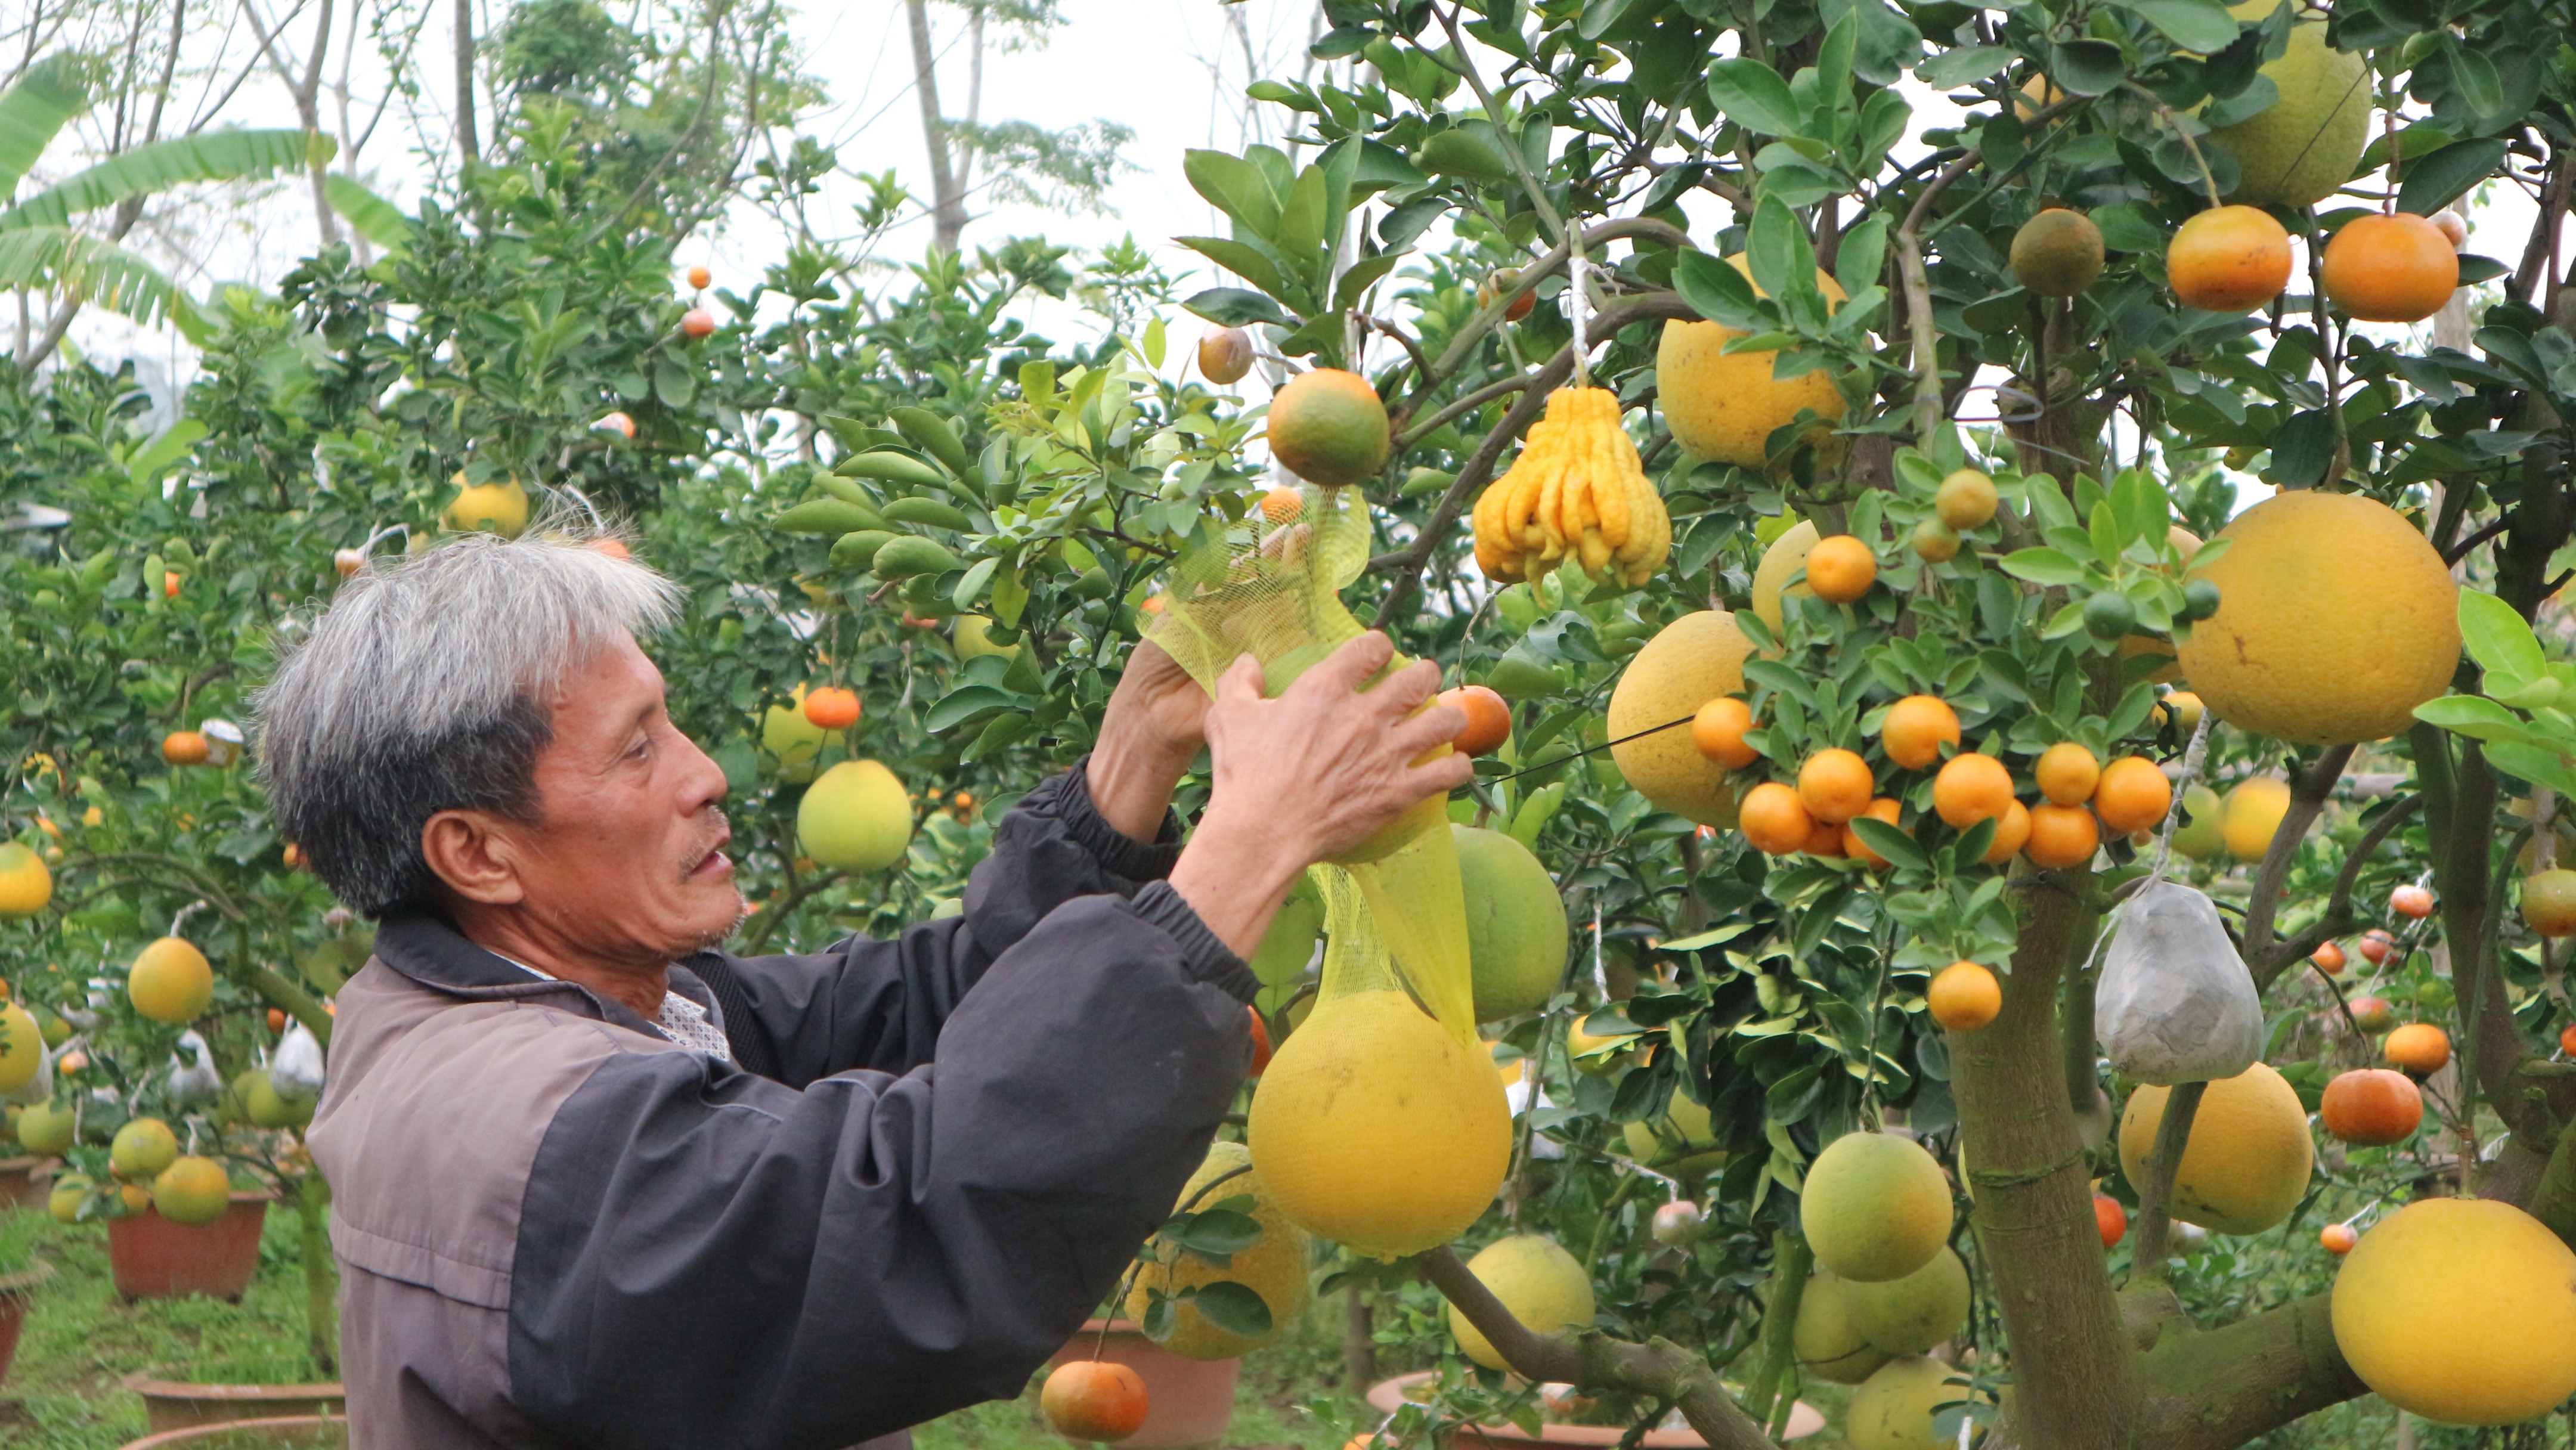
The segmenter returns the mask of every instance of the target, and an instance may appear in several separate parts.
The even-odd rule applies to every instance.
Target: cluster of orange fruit
[[[1962,733],[1956,712],[1937,696],[1913,695],[1894,702],[1883,721],[1879,739],[1888,759],[1903,770],[1923,770],[1941,761],[1933,786],[1933,807],[1947,825],[1963,831],[1987,819],[1997,823],[1985,864],[2001,865],[2019,853],[2042,868],[2073,867],[2091,859],[2106,828],[2116,835],[2146,830],[2161,822],[2172,804],[2173,785],[2153,762],[2132,754],[2103,765],[2087,746],[2062,741],[2041,754],[2031,771],[2042,800],[2026,806],[2018,797],[2012,773],[2002,761],[1981,752],[1957,752],[1941,763],[1943,748],[1958,746]],[[1795,787],[1774,780],[1754,786],[1739,803],[1739,827],[1752,845],[1769,854],[1805,853],[1856,858],[1874,868],[1887,865],[1850,823],[1867,817],[1901,829],[1901,803],[1876,793],[1876,776],[1867,760],[1854,750],[1832,747],[1812,754],[1800,767]],[[1744,769],[1760,756],[1744,736],[1755,723],[1744,701],[1724,696],[1705,705],[1693,722],[1693,741],[1703,756],[1729,769]]]
[[[2346,223],[2327,241],[2320,258],[2320,282],[2326,298],[2356,320],[2405,323],[2425,320],[2440,310],[2460,284],[2456,244],[2465,238],[2465,227],[2450,212],[2431,218],[2409,213],[2367,214]],[[2168,278],[2176,297],[2189,307],[2214,312],[2245,312],[2271,301],[2287,287],[2292,268],[2288,231],[2268,211],[2248,205],[2215,206],[2188,219],[2175,234],[2166,257]]]

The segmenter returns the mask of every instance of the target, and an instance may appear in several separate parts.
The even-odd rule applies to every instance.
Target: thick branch
[[[2331,796],[2334,785],[2353,755],[2355,746],[2345,745],[2328,748],[2312,767],[2293,777],[2291,802],[2254,876],[2243,928],[2242,949],[2248,961],[2265,958],[2274,943],[2273,926],[2287,874],[2299,846]]]
[[[2276,943],[2267,956],[2248,960],[2259,992],[2265,990],[2284,971],[2313,954],[2320,945],[2352,930],[2359,923],[2351,911],[2351,895],[2359,873],[2386,838],[2413,816],[2423,803],[2421,795],[2410,795],[2390,806],[2358,839],[2332,885],[2325,911],[2298,936]]]
[[[2135,1444],[2166,1450],[2233,1450],[2278,1427],[2369,1391],[2337,1351],[2329,1315],[2329,1297],[2321,1293],[2211,1331],[2166,1334],[2140,1362],[2144,1393]]]
[[[2162,1279],[2167,1275],[2171,1190],[2207,1083],[2191,1082],[2174,1087],[2167,1097],[2148,1168],[2147,1182],[2138,1186],[2141,1206],[2134,1229],[2133,1280]]]
[[[1673,1402],[1712,1450],[1779,1450],[1734,1401],[1714,1372],[1698,1355],[1660,1338],[1644,1345],[1613,1339],[1597,1330],[1574,1336],[1536,1334],[1520,1322],[1446,1247],[1420,1254],[1415,1261],[1421,1273],[1488,1341],[1514,1371],[1533,1383],[1568,1383],[1580,1389],[1613,1390]]]

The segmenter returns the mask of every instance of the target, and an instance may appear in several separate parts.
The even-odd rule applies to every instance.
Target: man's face
[[[560,937],[608,957],[658,965],[719,942],[737,926],[745,910],[724,849],[731,835],[720,805],[727,786],[721,769],[668,719],[662,675],[631,640],[621,638],[569,679],[552,702],[552,739],[535,764],[541,819],[509,828],[525,849],[512,852],[527,909]]]

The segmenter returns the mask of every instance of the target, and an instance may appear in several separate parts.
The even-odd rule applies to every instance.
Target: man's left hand
[[[1205,742],[1205,720],[1212,698],[1166,651],[1148,640],[1137,644],[1106,708],[1099,739],[1087,773],[1094,806],[1113,827],[1133,839],[1150,842],[1158,836],[1173,790]]]

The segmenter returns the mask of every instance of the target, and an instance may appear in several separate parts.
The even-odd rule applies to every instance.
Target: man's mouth
[[[732,871],[732,864],[722,849],[731,841],[729,828],[687,873],[688,878],[694,880],[709,880],[729,876]]]

